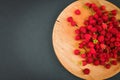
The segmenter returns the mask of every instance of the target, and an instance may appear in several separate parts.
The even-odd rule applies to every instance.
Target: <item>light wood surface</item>
[[[73,54],[73,50],[77,48],[78,45],[77,44],[78,42],[74,40],[75,35],[74,32],[74,31],[77,27],[76,28],[71,26],[66,20],[67,17],[72,16],[74,17],[79,26],[83,25],[84,20],[87,19],[88,16],[91,15],[90,9],[89,11],[87,8],[84,8],[84,4],[87,2],[91,2],[91,0],[78,0],[80,1],[76,1],[71,4],[61,12],[61,13],[57,19],[54,26],[52,38],[53,40],[53,45],[55,52],[55,53],[57,57],[61,63],[69,72],[78,77],[88,80],[101,80],[112,77],[113,76],[119,72],[120,70],[120,62],[117,66],[113,66],[109,69],[106,69],[102,66],[94,66],[91,64],[88,65],[83,67],[84,66],[80,65],[80,61],[83,59],[79,57],[81,56],[77,56]],[[107,1],[103,0],[99,0],[99,4],[102,5],[106,5],[108,10],[117,9],[119,11],[119,15],[115,16],[119,19],[120,19],[120,9],[118,8],[114,5]],[[89,68],[91,72],[90,73],[89,75],[84,75],[82,71],[85,68]],[[76,9],[80,9],[81,11],[81,15],[77,16],[74,14],[74,10]]]

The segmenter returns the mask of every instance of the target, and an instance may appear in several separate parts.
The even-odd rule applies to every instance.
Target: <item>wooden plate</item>
[[[79,26],[82,25],[83,25],[83,21],[91,14],[90,10],[84,8],[84,4],[87,2],[91,2],[95,0],[79,0],[81,1],[76,1],[71,4],[61,12],[61,13],[57,19],[54,26],[53,33],[53,44],[56,55],[59,60],[64,67],[70,72],[76,76],[84,79],[91,80],[101,80],[112,77],[113,76],[118,73],[119,73],[120,69],[120,64],[119,62],[117,66],[113,66],[109,69],[106,69],[102,66],[97,66],[97,67],[92,65],[92,64],[85,66],[84,67],[80,65],[80,61],[82,60],[79,56],[75,56],[73,53],[73,50],[77,47],[76,42],[74,39],[75,35],[74,32],[75,28],[73,27],[69,27],[71,26],[66,20],[66,18],[70,16],[74,16],[75,19]],[[120,19],[120,13],[120,9],[116,7],[116,6],[109,2],[104,0],[99,0],[99,4],[96,0],[95,3],[97,3],[99,5],[106,5],[107,9],[107,10],[111,10],[116,9],[119,11],[119,13],[116,17]],[[82,71],[85,68],[89,68],[91,71],[89,75],[84,75]],[[80,16],[77,16],[73,13],[75,9],[80,9],[82,11]]]

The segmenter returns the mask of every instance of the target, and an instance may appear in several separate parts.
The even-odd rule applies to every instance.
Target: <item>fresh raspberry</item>
[[[79,55],[83,58],[86,58],[86,54],[84,53]]]
[[[83,33],[86,33],[86,27],[80,27],[80,31]]]
[[[117,65],[117,61],[115,60],[113,60],[112,59],[111,64],[116,65]]]
[[[92,37],[93,39],[97,39],[97,34],[93,34]]]
[[[82,14],[81,13],[79,9],[77,9],[76,11],[75,9],[75,14],[78,15]]]
[[[89,58],[93,56],[92,55],[89,51],[89,53],[87,53],[87,57]]]
[[[89,31],[92,27],[92,25],[88,25],[87,28]]]
[[[106,8],[103,4],[100,8],[101,10],[105,10]]]
[[[93,58],[87,58],[87,63],[89,63],[89,64],[93,62]]]
[[[71,26],[76,26],[76,22],[74,21],[72,21],[71,24]]]
[[[91,4],[90,3],[86,3],[85,5],[90,8],[91,6]]]
[[[77,35],[76,37],[75,35],[75,40],[77,40],[77,41],[81,39],[79,35]]]
[[[83,60],[82,63],[83,66],[87,65],[87,61],[85,60]]]
[[[98,36],[98,41],[100,42],[104,41],[104,36],[100,35],[102,36]]]
[[[106,69],[110,69],[111,65],[109,64],[107,64],[105,65]]]
[[[71,16],[67,18],[68,23],[69,22],[72,22],[73,20],[73,18]]]
[[[93,64],[96,66],[97,66],[101,63],[100,62],[99,60],[95,60]]]
[[[76,29],[75,32],[76,34],[80,34],[80,29]]]
[[[105,49],[106,47],[106,45],[104,44],[100,44],[101,49]]]
[[[90,71],[88,68],[85,68],[83,71],[84,74],[87,75],[91,72]]]
[[[117,10],[112,10],[111,13],[112,15],[116,16],[117,12]]]
[[[96,52],[94,48],[90,48],[90,53],[95,54],[96,54]]]
[[[91,35],[89,34],[85,34],[84,36],[87,41],[89,41],[91,37]]]
[[[117,47],[120,46],[120,42],[115,42],[115,46]]]
[[[107,24],[104,24],[103,22],[102,27],[103,29],[107,29]]]
[[[93,42],[89,42],[88,45],[90,48],[93,48],[94,46]]]
[[[114,42],[116,40],[113,36],[110,40],[112,42]]]
[[[74,49],[74,54],[77,55],[81,54],[80,53],[80,52],[77,48],[75,51]]]

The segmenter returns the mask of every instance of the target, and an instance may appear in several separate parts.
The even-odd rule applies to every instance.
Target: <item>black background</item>
[[[65,70],[59,62],[54,53],[54,51],[52,45],[52,31],[54,23],[57,17],[63,9],[75,0],[41,0],[37,1],[33,0],[34,1],[28,0],[0,0],[0,80],[81,80],[71,74],[66,70]],[[120,73],[115,76],[107,80],[120,80]],[[120,6],[120,0],[108,0],[116,4],[119,8]]]

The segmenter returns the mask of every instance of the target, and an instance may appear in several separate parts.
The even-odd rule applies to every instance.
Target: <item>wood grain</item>
[[[52,38],[53,40],[53,46],[57,57],[61,63],[69,72],[78,77],[88,80],[101,80],[112,77],[113,76],[119,72],[120,70],[120,63],[116,66],[112,66],[109,70],[104,68],[103,66],[97,66],[97,67],[92,65],[92,64],[85,66],[84,67],[80,65],[80,63],[82,59],[82,58],[79,57],[81,56],[76,56],[73,54],[73,50],[77,48],[77,43],[74,39],[75,36],[74,31],[77,27],[75,28],[76,27],[71,27],[71,26],[66,20],[66,18],[70,16],[74,16],[75,19],[79,26],[83,25],[84,20],[90,15],[91,15],[91,14],[90,10],[84,8],[84,4],[87,2],[91,2],[91,0],[78,0],[80,1],[76,1],[71,4],[61,12],[61,13],[57,19],[54,26]],[[100,5],[105,5],[107,6],[107,10],[117,9],[120,12],[120,9],[118,8],[114,5],[109,2],[108,2],[104,0],[99,0]],[[90,75],[84,75],[82,71],[85,68],[89,68],[91,70]],[[76,9],[80,9],[82,12],[80,16],[77,16],[72,12]],[[120,19],[120,13],[116,16],[118,20],[119,19]]]

